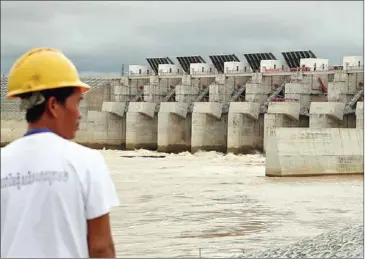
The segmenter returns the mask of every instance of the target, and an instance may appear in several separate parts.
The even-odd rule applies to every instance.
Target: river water
[[[304,237],[311,237],[338,227],[345,227],[353,223],[363,222],[363,176],[339,176],[296,178],[268,178],[264,176],[264,168],[265,158],[260,155],[237,156],[232,154],[224,155],[213,152],[201,152],[196,154],[184,153],[171,155],[142,150],[136,151],[122,151],[102,150],[104,156],[111,171],[122,205],[111,212],[112,225],[118,257],[199,257],[199,253],[204,257],[228,257],[237,253],[272,247],[296,241]],[[144,156],[159,156],[165,154],[166,158],[147,158]]]

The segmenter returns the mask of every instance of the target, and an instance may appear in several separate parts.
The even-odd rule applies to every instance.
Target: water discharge
[[[150,156],[160,156],[162,154],[143,150],[135,151],[122,151],[102,150],[112,174],[122,205],[112,211],[112,226],[116,244],[118,258],[133,257],[198,257],[200,247],[202,257],[228,257],[241,251],[249,251],[282,245],[299,240],[303,237],[311,237],[336,228],[345,227],[355,222],[363,222],[363,176],[341,176],[297,178],[268,178],[264,176],[265,157],[258,155],[237,156],[229,154],[224,155],[213,152],[201,152],[196,154],[184,153],[155,158]]]

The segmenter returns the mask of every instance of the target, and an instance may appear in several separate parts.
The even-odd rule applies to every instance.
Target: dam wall
[[[364,133],[362,128],[349,129],[347,128],[277,128],[275,134],[269,138],[266,155],[266,176],[298,176],[321,175],[346,174],[363,174],[363,139]]]
[[[284,142],[296,145],[295,139],[289,140],[289,136],[296,138],[300,132],[313,132],[327,134],[325,139],[338,138],[349,133],[351,141],[361,138],[357,135],[363,128],[363,85],[358,72],[352,74],[341,71],[332,76],[321,74],[304,75],[298,72],[283,76],[271,76],[253,72],[250,76],[238,76],[217,75],[210,77],[187,75],[174,78],[162,78],[155,76],[144,78],[123,77],[110,79],[104,78],[89,78],[83,79],[93,87],[86,95],[80,106],[82,117],[75,141],[81,144],[98,148],[137,149],[141,148],[166,152],[180,152],[185,151],[196,152],[200,150],[247,154],[259,151],[268,154],[268,175],[285,175],[296,174],[295,167],[286,166],[285,162],[272,164],[273,147],[282,147]],[[5,99],[6,78],[2,78],[1,127],[1,143],[4,145],[23,135],[26,129],[25,114],[19,110],[19,102]],[[298,169],[299,174],[305,175],[311,173],[318,174],[318,168],[334,158],[325,158],[320,166],[303,169]],[[308,163],[320,158],[326,151],[316,152],[312,150],[316,156],[306,158]],[[340,147],[346,151],[336,151],[332,156],[351,156],[345,147]],[[301,137],[304,147],[317,148],[317,144],[309,144]],[[337,148],[339,144],[335,141],[325,146],[329,148]],[[303,154],[292,153],[292,160],[299,159]],[[278,152],[280,162],[288,158]],[[359,161],[359,152],[354,152],[355,160]],[[325,172],[340,172],[332,167]],[[284,136],[281,132],[286,132],[292,135]],[[355,170],[346,169],[345,174]]]

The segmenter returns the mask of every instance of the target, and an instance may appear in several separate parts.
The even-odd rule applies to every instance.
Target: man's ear
[[[60,109],[59,105],[60,105],[57,101],[57,99],[53,96],[51,96],[47,101],[46,106],[49,113],[53,118],[57,118],[58,117],[59,109]]]

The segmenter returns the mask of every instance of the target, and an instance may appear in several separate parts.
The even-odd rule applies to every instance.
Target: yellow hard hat
[[[16,60],[10,70],[8,78],[8,89],[7,98],[14,98],[21,94],[64,87],[80,87],[84,93],[89,90],[90,86],[84,83],[80,80],[78,72],[74,64],[59,50],[52,48],[37,48],[29,51]]]

